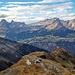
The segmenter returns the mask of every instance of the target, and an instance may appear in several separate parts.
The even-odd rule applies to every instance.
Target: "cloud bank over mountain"
[[[13,1],[9,2],[8,1],[6,2],[0,2],[0,6],[1,4],[0,9],[0,19],[7,19],[9,21],[13,19],[13,20],[18,21],[22,21],[28,23],[35,22],[41,20],[43,20],[47,18],[58,17],[62,19],[66,19],[64,20],[68,19],[72,19],[75,18],[75,15],[73,10],[74,6],[74,5],[73,1],[67,0],[57,0],[59,1],[53,0],[42,0],[34,1],[35,0],[31,1],[33,2],[29,1],[20,2],[22,1],[17,2],[15,1],[11,2]]]

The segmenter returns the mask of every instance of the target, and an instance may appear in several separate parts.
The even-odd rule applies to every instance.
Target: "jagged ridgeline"
[[[52,52],[53,53],[39,52],[34,52],[24,56],[15,64],[9,68],[4,71],[0,72],[0,75],[75,75],[75,59],[74,55],[73,55],[69,52],[62,48],[59,48],[59,47]]]
[[[62,37],[75,37],[74,33],[75,35],[75,24],[74,26],[75,22],[75,19],[66,21],[62,20],[61,20],[58,18],[53,18],[51,19],[47,19],[43,21],[41,21],[31,24],[27,25],[23,22],[16,22],[12,20],[11,22],[8,22],[4,19],[0,21],[0,35],[7,38],[11,40],[19,41],[27,38],[31,38],[35,36],[41,36],[50,35]]]

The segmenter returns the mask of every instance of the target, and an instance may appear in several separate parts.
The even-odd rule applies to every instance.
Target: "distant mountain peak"
[[[11,23],[15,21],[13,20],[11,20]]]
[[[55,17],[52,19],[57,20],[61,20],[59,18]]]
[[[4,23],[8,21],[4,20],[6,19],[2,19],[1,22],[5,22]]]
[[[49,19],[45,19],[44,22],[52,20],[56,21],[60,21],[60,19],[56,17]],[[43,22],[43,21],[42,20],[42,22]]]

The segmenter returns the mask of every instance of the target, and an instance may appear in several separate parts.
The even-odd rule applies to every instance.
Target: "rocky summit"
[[[70,53],[64,49],[62,48],[59,48],[55,49],[52,53],[40,52],[34,52],[24,56],[15,64],[9,68],[1,72],[0,71],[0,75],[75,75],[75,57]],[[67,52],[67,56],[66,54]],[[57,58],[56,56],[57,54]],[[65,60],[66,59],[68,60]]]

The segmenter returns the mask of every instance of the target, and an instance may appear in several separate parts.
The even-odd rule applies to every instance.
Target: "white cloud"
[[[18,4],[33,4],[38,2],[8,2],[5,4],[15,4],[13,5]]]
[[[44,0],[42,1],[37,2],[40,3],[51,3],[62,2],[69,1],[67,0]]]
[[[56,16],[63,20],[70,20],[75,19],[75,13],[71,13],[67,14],[63,14]]]
[[[0,14],[0,18],[6,18],[8,16],[4,14]]]
[[[68,12],[72,9],[72,5],[73,3],[69,1],[68,2],[65,0],[57,0],[59,1],[54,0],[42,0],[44,1],[34,2],[8,2],[4,4],[6,5],[3,5],[0,9],[0,14],[3,14],[8,16],[4,18],[8,20],[12,20],[12,19],[16,21],[23,21],[28,23],[28,21],[31,22],[45,19],[51,17],[59,17],[64,14],[65,15],[70,13]],[[47,4],[37,4],[40,3],[53,3],[51,5]],[[53,4],[54,1],[57,2],[62,2],[58,4],[59,3],[54,4],[56,3]],[[31,5],[30,5],[27,3],[35,3]],[[26,5],[20,5],[22,4],[28,4]]]
[[[44,11],[48,11],[49,13],[48,9],[49,10],[62,11],[66,9],[68,9],[72,8],[72,2],[67,2],[69,3],[60,4],[56,4],[51,6],[47,5],[39,5],[25,6],[21,6],[21,5],[16,7],[8,8],[2,7],[4,8],[10,10],[8,11],[13,11],[19,13],[23,13],[21,14],[26,13],[30,13],[28,14],[33,13],[38,13],[39,11],[39,13]],[[66,6],[66,7],[65,8],[65,6]],[[1,7],[1,9],[2,9],[2,8]],[[62,8],[62,9],[61,10],[61,8]]]
[[[4,2],[0,2],[0,4],[2,3]]]
[[[41,0],[37,2],[8,2],[5,4],[15,4],[13,5],[20,4],[38,4],[47,3],[51,3],[62,2],[66,2],[71,0],[42,0],[41,2]]]
[[[7,5],[5,6],[7,7],[18,7],[20,5],[9,4]]]

